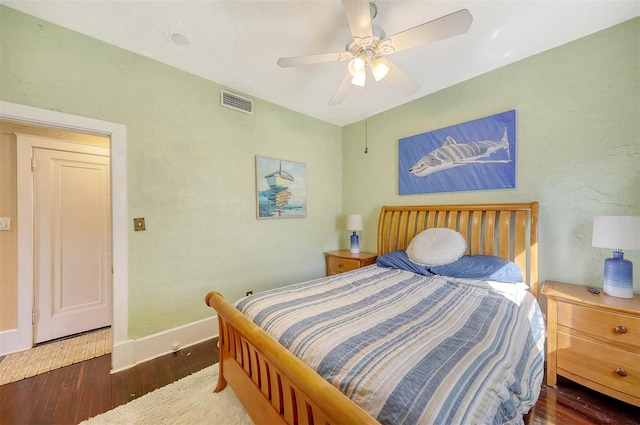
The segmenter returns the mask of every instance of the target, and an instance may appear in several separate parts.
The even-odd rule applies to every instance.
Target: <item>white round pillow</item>
[[[454,230],[446,228],[431,228],[420,232],[410,243],[406,250],[406,254],[411,261],[417,264],[425,266],[436,266],[448,264],[457,260],[463,255],[466,250],[466,241],[460,233]]]

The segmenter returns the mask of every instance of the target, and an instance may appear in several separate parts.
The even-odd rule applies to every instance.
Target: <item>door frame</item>
[[[128,258],[127,209],[126,148],[126,125],[8,102],[0,100],[0,119],[20,123],[101,135],[110,137],[111,181],[112,253],[113,276],[112,285],[112,317],[113,345],[128,342]],[[24,212],[18,211],[18,329],[0,332],[0,345],[2,354],[6,354],[31,348],[33,341],[32,313],[34,289],[33,278],[33,269],[24,262],[33,257],[33,240],[25,236],[25,226],[33,227],[33,218],[23,218]],[[30,188],[26,194],[18,186],[18,197],[30,195]],[[18,163],[16,168],[21,169],[22,165]],[[112,355],[112,364],[116,361]]]

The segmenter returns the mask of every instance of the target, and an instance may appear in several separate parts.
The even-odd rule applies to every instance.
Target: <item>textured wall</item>
[[[220,107],[220,86],[190,74],[7,8],[0,5],[1,42],[0,95],[2,100],[120,123],[127,126],[127,181],[129,221],[129,338],[138,338],[211,316],[214,312],[204,305],[204,294],[217,289],[233,302],[250,289],[257,291],[324,275],[323,251],[337,248],[342,232],[336,224],[341,212],[341,170],[334,165],[341,157],[341,128],[257,99],[253,116]],[[256,220],[255,171],[255,154],[303,162],[307,165],[308,210],[306,219]],[[146,232],[133,232],[133,217],[146,217]]]
[[[364,123],[357,123],[343,128],[343,160],[344,167],[343,204],[345,212],[360,212],[366,215],[362,242],[365,250],[375,250],[377,213],[381,205],[505,202],[540,201],[540,278],[602,286],[603,259],[611,256],[610,250],[591,247],[592,217],[596,215],[640,215],[640,19],[636,19],[491,72],[370,118],[368,124],[368,154],[364,154]],[[516,189],[399,196],[397,186],[398,139],[505,111],[516,109],[517,144]],[[624,255],[635,263],[634,288],[640,292],[640,252],[629,252]]]

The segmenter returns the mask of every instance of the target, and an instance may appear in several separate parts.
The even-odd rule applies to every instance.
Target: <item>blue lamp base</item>
[[[350,241],[351,243],[350,248],[350,252],[354,254],[356,254],[360,252],[359,247],[359,238],[355,231],[352,233]]]
[[[605,293],[608,295],[621,298],[633,298],[633,283],[632,274],[633,270],[631,261],[624,259],[622,251],[613,251],[613,258],[609,258],[605,259],[604,268],[604,283],[603,288]]]

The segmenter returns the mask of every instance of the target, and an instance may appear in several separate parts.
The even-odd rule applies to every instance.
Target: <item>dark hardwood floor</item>
[[[110,375],[111,356],[107,355],[72,365],[30,378],[0,386],[0,425],[22,425],[51,424],[72,425],[107,411],[213,364],[218,361],[217,338],[141,364],[121,372]]]
[[[563,424],[580,425],[606,424],[623,425],[640,425],[640,408],[606,396],[582,386],[562,377],[558,377],[558,385],[554,388],[544,385],[543,384],[538,402],[524,418],[525,425]]]
[[[218,361],[217,340],[211,340],[145,363],[116,374],[110,375],[110,354],[0,387],[0,425],[50,424],[72,425],[111,409],[213,364]],[[575,425],[613,424],[627,425],[640,424],[640,409],[599,394],[561,378],[556,389],[543,385],[538,403],[524,419],[526,425],[570,424]]]

